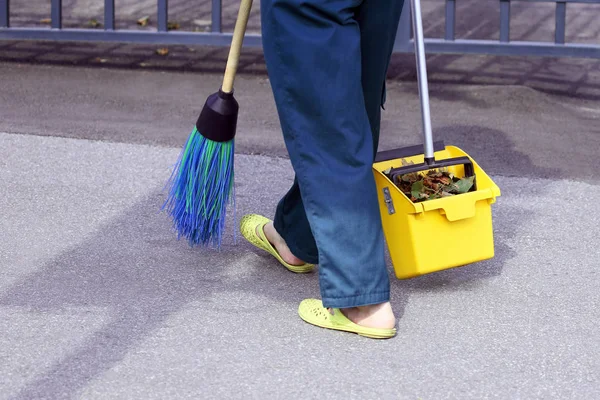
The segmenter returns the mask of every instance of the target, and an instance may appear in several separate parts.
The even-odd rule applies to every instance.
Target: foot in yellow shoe
[[[315,299],[306,299],[301,302],[298,309],[299,316],[305,321],[310,324],[324,328],[354,333],[366,337],[378,339],[385,339],[394,337],[397,329],[393,328],[388,329],[384,328],[372,328],[366,327],[356,324],[347,318],[339,309],[333,308],[331,313],[327,308],[323,307],[322,301]]]
[[[269,242],[275,249],[284,261],[292,265],[297,266],[305,264],[305,262],[297,257],[292,253],[283,237],[276,230],[272,221],[270,221],[261,227],[257,227],[257,235],[263,233],[265,237]]]
[[[240,222],[240,230],[245,239],[258,248],[262,250],[266,251],[276,258],[281,264],[289,270],[296,273],[306,273],[311,272],[314,268],[314,264],[307,263],[300,265],[293,265],[286,262],[280,255],[266,237],[264,231],[264,226],[271,221],[267,218],[256,214],[250,214],[243,217]]]

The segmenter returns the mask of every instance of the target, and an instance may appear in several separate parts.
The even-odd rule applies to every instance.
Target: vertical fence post
[[[445,40],[455,40],[455,20],[456,4],[455,0],[446,0],[445,28]]]
[[[114,30],[115,28],[115,0],[105,0],[104,5],[104,20],[105,30]]]
[[[555,30],[555,43],[560,44],[565,44],[566,19],[566,2],[557,2],[556,5]]]
[[[508,43],[510,40],[510,0],[500,0],[500,42]]]
[[[396,33],[395,41],[394,46],[394,51],[406,52],[411,51],[411,44],[410,44],[412,24],[411,19],[411,10],[410,1],[405,0],[404,3],[402,12],[399,23],[398,29]]]
[[[158,27],[158,31],[161,32],[165,32],[169,29],[167,29],[168,21],[168,1],[166,0],[158,0],[157,4],[158,8],[157,13]]]
[[[211,32],[222,32],[222,0],[212,0],[211,17]]]
[[[61,29],[62,27],[62,0],[51,0],[51,27],[55,29]]]
[[[9,0],[0,0],[0,27],[6,27],[6,28],[10,26],[10,21],[9,14],[10,16]]]

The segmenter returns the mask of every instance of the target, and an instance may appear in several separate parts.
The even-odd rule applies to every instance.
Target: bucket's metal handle
[[[416,61],[420,101],[421,105],[424,141],[424,156],[426,164],[432,164],[434,161],[434,148],[432,134],[430,110],[428,83],[423,33],[421,7],[420,0],[411,0],[412,6],[412,15],[414,39]]]

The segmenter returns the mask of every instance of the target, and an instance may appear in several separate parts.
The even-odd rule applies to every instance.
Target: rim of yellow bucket
[[[455,196],[431,200],[415,203],[402,192],[377,166],[383,164],[387,164],[400,159],[380,161],[373,164],[373,169],[385,180],[396,189],[399,194],[410,204],[414,211],[412,214],[418,214],[430,211],[444,209],[449,201],[456,201],[457,197],[461,201],[466,198],[474,202],[488,199],[489,203],[494,203],[496,198],[500,196],[501,192],[499,188],[472,157],[459,147],[450,145],[446,145],[443,150],[439,150],[434,153],[436,158],[441,160],[449,158],[454,156],[443,157],[443,153],[447,153],[450,150],[454,150],[464,156],[468,157],[471,161],[475,170],[475,176],[483,176],[491,182],[492,186],[485,189],[479,189],[475,191],[462,194]],[[406,159],[411,158],[417,160],[414,162],[424,162],[424,154],[418,154],[408,157],[402,157]]]

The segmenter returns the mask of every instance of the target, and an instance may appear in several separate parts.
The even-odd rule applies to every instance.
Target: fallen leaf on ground
[[[43,18],[45,19],[41,19],[39,22],[43,24],[50,24],[52,22],[51,18]]]
[[[141,26],[146,26],[149,22],[149,16],[145,16],[137,20],[137,24]]]
[[[168,55],[169,51],[168,48],[160,48],[156,50],[156,54],[163,56],[164,56]]]
[[[87,25],[93,28],[96,28],[101,26],[101,23],[95,19],[90,19],[87,23]]]
[[[180,24],[174,21],[169,21],[167,24],[167,29],[170,30],[178,30],[180,28]]]

